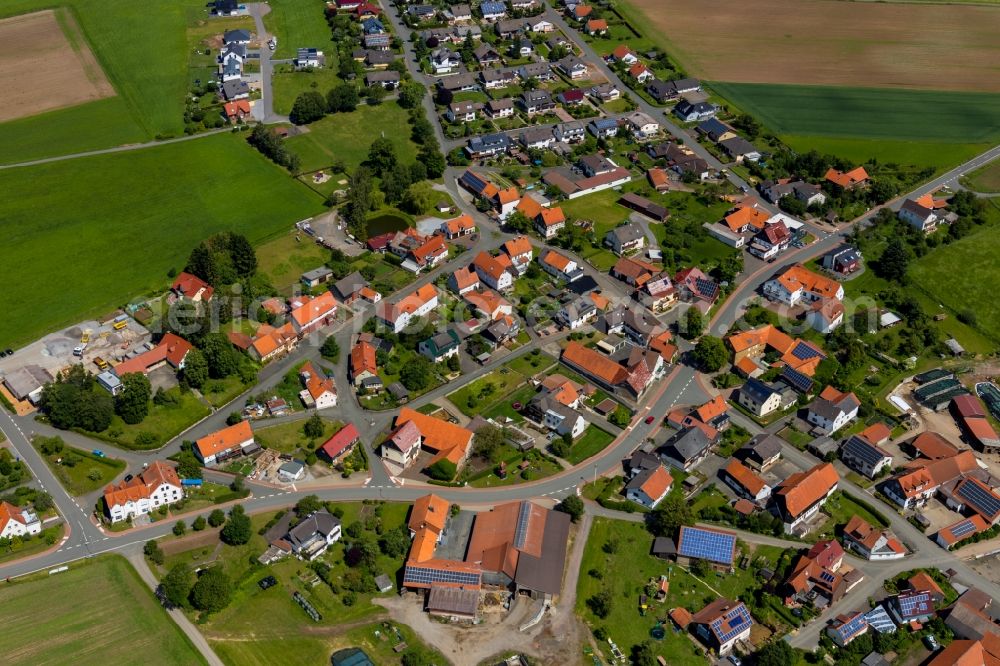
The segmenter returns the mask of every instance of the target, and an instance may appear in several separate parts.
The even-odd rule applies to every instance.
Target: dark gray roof
[[[311,514],[288,532],[289,541],[295,546],[300,546],[308,541],[317,533],[321,534],[325,537],[333,532],[341,523],[340,519],[332,515],[326,509],[322,509]]]
[[[668,441],[664,448],[667,455],[683,462],[690,460],[697,457],[709,447],[710,443],[704,431],[699,428],[692,427],[685,429]]]
[[[719,144],[725,151],[731,155],[736,156],[758,152],[756,148],[748,141],[740,137],[734,137],[723,141]]]
[[[627,243],[644,237],[645,234],[641,226],[635,223],[630,223],[611,229],[608,233],[612,235],[617,239],[619,243]]]
[[[768,433],[762,433],[753,437],[742,449],[746,454],[746,457],[753,457],[761,461],[767,460],[781,453],[782,447],[782,440],[776,436]]]
[[[239,80],[231,80],[223,82],[223,94],[228,99],[232,99],[239,95],[249,94],[249,87],[247,83],[241,79]]]
[[[393,382],[386,388],[392,395],[398,399],[409,396],[408,390],[399,382]]]
[[[668,537],[655,537],[652,548],[652,554],[657,556],[670,555],[676,555],[676,546],[674,540]]]
[[[847,454],[864,461],[870,465],[874,465],[886,457],[891,457],[891,455],[879,447],[870,443],[857,435],[852,435],[843,445],[842,454]]]
[[[741,394],[746,396],[758,403],[762,403],[775,392],[775,389],[759,380],[751,378],[740,388]]]
[[[628,470],[643,469],[654,469],[660,466],[661,462],[657,456],[651,453],[641,450],[637,450],[627,461]]]
[[[568,514],[549,509],[546,513],[541,553],[538,557],[522,551],[519,556],[514,580],[519,587],[549,594],[558,594],[561,588],[565,564],[568,535],[571,518]]]
[[[226,31],[223,36],[223,43],[226,44],[237,41],[248,41],[251,39],[251,35],[249,31],[242,29],[237,29]]]
[[[859,406],[857,399],[850,393],[845,396],[836,402],[831,401],[824,398],[817,398],[809,407],[809,411],[823,417],[828,420],[832,420],[842,413],[847,413],[853,410]]]

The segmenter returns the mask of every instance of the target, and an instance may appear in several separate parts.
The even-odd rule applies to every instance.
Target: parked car
[[[741,660],[737,656],[730,654],[727,658],[733,665],[734,666],[741,666]]]
[[[96,449],[92,451],[92,455],[102,458],[106,456],[105,455],[103,451],[98,449]]]
[[[648,424],[652,424],[655,419],[655,417],[651,415],[645,419],[645,423]]]
[[[929,650],[933,652],[938,650],[941,647],[933,634],[927,634],[923,639],[924,644]]]

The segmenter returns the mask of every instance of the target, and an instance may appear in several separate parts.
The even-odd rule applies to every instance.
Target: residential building
[[[851,517],[844,529],[843,541],[846,547],[854,551],[867,560],[884,560],[899,559],[905,556],[907,550],[898,540],[885,530],[877,529],[859,516],[855,515]]]
[[[464,296],[464,300],[471,306],[478,316],[484,317],[488,321],[493,321],[505,316],[510,316],[514,312],[511,303],[494,291],[486,289],[486,290],[467,292]]]
[[[772,386],[757,379],[749,378],[739,390],[738,403],[760,418],[764,417],[780,409],[782,402],[781,392]]]
[[[563,305],[559,311],[555,314],[555,320],[562,326],[571,330],[575,330],[596,319],[598,314],[597,307],[588,296],[578,296],[577,298]]]
[[[290,321],[295,332],[301,339],[332,323],[335,317],[337,309],[337,303],[331,292],[327,291],[316,297],[303,296],[293,301],[293,306],[289,314]]]
[[[864,612],[860,611],[855,611],[849,614],[841,614],[836,616],[826,631],[835,644],[842,648],[849,644],[856,638],[862,635],[868,631],[868,623]]]
[[[324,508],[310,514],[289,530],[286,539],[295,555],[306,561],[312,561],[321,556],[330,546],[341,538],[341,520],[330,513]]]
[[[40,533],[42,528],[41,522],[35,513],[27,508],[21,508],[5,501],[0,501],[0,538],[7,539],[12,539],[16,537],[23,537]]]
[[[749,468],[761,471],[768,469],[780,459],[783,444],[781,439],[774,435],[763,433],[753,437],[749,442],[736,452],[735,456]]]
[[[539,128],[530,128],[521,132],[520,137],[521,144],[527,149],[543,150],[549,148],[556,140],[552,130],[546,126]]]
[[[531,116],[549,112],[556,108],[556,104],[548,90],[540,89],[524,91],[518,98],[518,103],[528,116]]]
[[[860,253],[856,248],[846,245],[842,245],[837,248],[827,253],[821,258],[820,263],[824,269],[844,275],[848,275],[858,270],[861,266],[861,257]]]
[[[361,291],[367,287],[370,287],[368,281],[363,278],[359,272],[355,271],[334,283],[332,290],[341,300],[345,305],[351,305],[361,297]]]
[[[503,133],[493,133],[484,135],[471,137],[465,149],[470,158],[477,159],[488,157],[507,152],[510,148],[511,143],[509,137]]]
[[[544,270],[558,279],[563,279],[569,282],[573,281],[584,275],[583,269],[579,268],[575,261],[553,250],[547,250],[544,255],[540,257],[540,262]]]
[[[484,110],[487,116],[493,119],[499,119],[514,116],[514,102],[510,97],[497,100],[490,100],[486,105]]]
[[[670,438],[660,447],[659,452],[664,461],[673,467],[687,472],[693,469],[703,462],[711,452],[713,446],[718,438],[718,432],[709,426],[696,423],[682,429]]]
[[[859,166],[852,170],[844,172],[831,168],[825,174],[824,179],[827,183],[844,190],[853,189],[866,186],[868,182],[869,177],[864,167]]]
[[[353,448],[360,440],[360,434],[353,423],[349,423],[340,429],[317,449],[317,455],[334,465],[338,463],[349,455]]]
[[[461,342],[458,335],[454,329],[450,328],[446,330],[420,342],[418,346],[418,351],[433,362],[438,363],[442,362],[453,356],[458,355]]]
[[[870,440],[866,433],[862,432],[851,436],[845,441],[840,450],[840,458],[847,466],[866,477],[872,480],[883,471],[892,467],[892,455]]]
[[[891,477],[881,485],[882,492],[905,509],[920,507],[936,494],[942,486],[957,479],[970,472],[979,469],[975,453],[966,450],[935,459],[921,457],[914,461],[905,469]]]
[[[821,393],[819,397],[810,404],[807,409],[807,421],[814,426],[814,430],[826,435],[831,435],[857,417],[860,406],[860,402],[853,392],[842,392],[831,386],[827,386]]]
[[[337,396],[336,385],[332,377],[327,377],[325,373],[314,365],[311,361],[307,361],[299,370],[299,377],[304,387],[299,396],[305,406],[320,409],[328,409],[337,406]]]
[[[207,283],[196,276],[186,272],[181,272],[176,278],[171,286],[171,292],[178,298],[183,298],[195,302],[210,302],[215,289]]]
[[[512,240],[506,241],[502,247],[504,252],[519,275],[523,274],[527,269],[533,258],[533,249],[530,240],[524,236],[520,236]]]
[[[692,631],[704,644],[721,656],[729,654],[737,643],[748,640],[752,629],[753,620],[749,611],[743,603],[720,597],[706,606],[700,611],[692,615],[691,622]]]
[[[193,450],[197,458],[204,466],[211,466],[250,451],[257,448],[249,422],[244,420],[215,432],[196,441]]]
[[[921,623],[931,619],[935,614],[933,599],[929,591],[909,591],[898,594],[888,600],[887,608],[892,618],[898,625],[904,625],[915,621]]]
[[[618,131],[618,122],[613,118],[598,118],[590,121],[587,127],[591,134],[598,138],[611,138],[617,135]]]
[[[804,472],[798,472],[789,476],[776,487],[774,494],[776,514],[783,520],[785,534],[801,533],[807,522],[814,517],[828,498],[836,491],[839,483],[839,476],[831,463],[820,463]]]
[[[639,399],[650,387],[654,369],[649,366],[648,360],[644,357],[625,366],[572,340],[562,352],[561,359],[571,367],[589,377],[605,388],[612,391],[620,391],[635,399]]]
[[[482,109],[482,104],[470,101],[463,101],[459,102],[453,102],[448,105],[448,109],[445,113],[446,118],[452,123],[459,122],[472,122],[476,120],[478,113]]]
[[[657,222],[665,222],[670,216],[668,209],[661,205],[657,204],[642,196],[631,192],[623,194],[618,201],[619,204],[631,209]]]
[[[450,275],[448,281],[449,288],[460,296],[470,292],[481,288],[481,284],[477,272],[468,267],[461,267]]]
[[[693,103],[686,100],[682,100],[675,105],[673,112],[682,122],[696,122],[708,119],[714,117],[719,108],[713,104],[705,102],[699,102]]]
[[[153,371],[168,364],[177,371],[183,370],[185,359],[193,347],[190,343],[171,332],[167,332],[155,347],[123,361],[114,366],[112,370],[117,377],[121,379],[127,374],[134,373],[148,374]]]
[[[794,306],[802,302],[808,304],[821,299],[834,299],[839,301],[843,299],[844,291],[843,286],[836,281],[813,272],[807,269],[801,264],[793,264],[782,270],[773,278],[765,283],[762,290],[765,296],[772,300],[780,302],[788,306]]]
[[[440,230],[448,240],[452,240],[475,233],[477,229],[476,223],[471,216],[466,213],[456,218],[443,222]]]
[[[749,251],[753,255],[765,260],[771,259],[787,248],[791,240],[791,234],[783,221],[779,220],[772,223],[768,223],[755,235],[750,244]]]
[[[732,459],[720,473],[726,483],[732,487],[739,495],[756,502],[763,502],[770,496],[772,489],[763,478],[737,460]]]
[[[929,233],[935,230],[937,226],[938,218],[932,207],[928,206],[923,202],[907,198],[903,203],[898,213],[898,218],[909,224],[916,229],[925,233]]]
[[[438,291],[431,283],[420,287],[412,293],[400,299],[395,303],[383,300],[376,306],[376,317],[391,329],[394,333],[398,333],[405,329],[412,321],[433,311],[438,306]]]
[[[183,487],[174,468],[157,459],[136,476],[117,485],[111,484],[105,488],[103,496],[105,512],[112,523],[128,520],[147,514],[160,507],[180,501],[183,497]]]
[[[645,246],[646,236],[645,230],[638,224],[634,223],[626,223],[607,232],[604,239],[605,244],[609,246],[616,255],[620,256],[627,254],[636,252]]]
[[[428,468],[441,460],[447,460],[460,468],[468,456],[473,434],[471,431],[446,421],[403,407],[396,418],[394,429],[382,447],[382,455],[386,460],[404,468],[416,458],[417,449],[423,449],[435,454],[428,463]]]
[[[364,82],[366,87],[380,86],[388,90],[392,90],[399,86],[401,79],[401,75],[395,71],[386,70],[384,71],[377,71],[366,73],[364,77]]]
[[[724,152],[738,164],[745,162],[743,161],[755,162],[760,159],[761,153],[747,140],[739,136],[720,141],[718,145],[722,148]]]
[[[674,277],[673,281],[681,299],[687,302],[692,302],[704,312],[707,312],[719,297],[720,289],[718,284],[697,267],[692,267],[679,271]]]
[[[650,509],[654,509],[670,491],[673,481],[672,477],[662,464],[658,464],[653,468],[640,471],[627,482],[625,488],[625,494],[627,499]]]

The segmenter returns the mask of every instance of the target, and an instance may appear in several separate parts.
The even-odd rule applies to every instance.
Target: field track
[[[115,92],[69,13],[63,10],[47,10],[0,20],[0,82],[4,97],[0,107],[0,122],[31,116],[46,111],[72,106],[116,95]]]
[[[892,4],[830,0],[757,0],[752,6],[738,0],[627,0],[648,18],[649,36],[661,35],[671,53],[695,76],[711,80],[754,83],[778,83],[1000,92],[1000,78],[996,68],[1000,58],[1000,7],[966,5]]]

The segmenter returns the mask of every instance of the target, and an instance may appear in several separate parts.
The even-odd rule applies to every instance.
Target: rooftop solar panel
[[[522,502],[520,507],[515,531],[514,544],[517,549],[523,549],[527,534],[527,528],[531,510],[528,502]]]
[[[726,643],[746,630],[752,623],[752,619],[745,605],[741,603],[740,604],[712,622],[711,626],[721,645]]]
[[[898,602],[902,617],[912,617],[926,614],[930,609],[929,601],[930,597],[929,593],[924,592],[911,595],[901,595],[896,598]]]
[[[700,278],[696,278],[696,287],[701,294],[710,297],[714,295],[718,290],[718,285],[710,280]]]
[[[867,629],[868,623],[864,614],[859,614],[849,621],[837,628],[837,632],[844,638],[849,638],[863,632]]]
[[[781,374],[782,378],[792,386],[796,390],[802,393],[806,393],[812,388],[813,380],[804,374],[793,369],[789,366],[783,366]]]
[[[844,444],[843,453],[861,460],[870,465],[874,465],[883,459],[883,454],[874,446],[855,434]]]
[[[833,581],[835,577],[829,571],[824,571],[820,573],[820,578],[828,583]]]
[[[678,551],[681,556],[708,560],[723,564],[732,564],[736,537],[735,534],[725,533],[686,526],[681,528]]]
[[[814,357],[823,356],[820,352],[811,346],[805,343],[800,341],[795,346],[792,351],[794,357],[800,360],[807,360]]]
[[[865,614],[864,616],[869,626],[881,633],[890,633],[895,631],[896,626],[887,612],[881,604]]]
[[[967,501],[972,508],[983,515],[990,520],[1000,512],[1000,499],[993,492],[972,480],[965,480],[956,487],[956,494],[963,499]]]
[[[976,527],[971,520],[966,520],[954,526],[949,530],[952,535],[957,538],[962,538],[976,531]]]
[[[475,586],[480,584],[481,580],[480,574],[466,571],[452,571],[434,568],[407,566],[404,575],[404,583],[427,584],[438,582]]]

